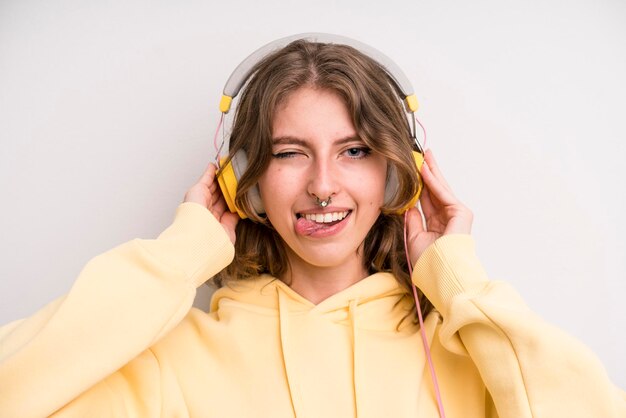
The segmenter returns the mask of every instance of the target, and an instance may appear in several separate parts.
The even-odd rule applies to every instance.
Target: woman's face
[[[378,216],[383,203],[387,169],[386,158],[373,152],[358,138],[346,105],[338,95],[331,91],[303,87],[290,94],[276,110],[272,128],[272,159],[266,171],[259,180],[260,193],[268,218],[287,245],[291,265],[304,263],[307,267],[334,267],[354,263],[356,268],[362,269],[362,251],[357,252]],[[323,201],[330,197],[331,201],[324,209],[316,203],[316,197]]]

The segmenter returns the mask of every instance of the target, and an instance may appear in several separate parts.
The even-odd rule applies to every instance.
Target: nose
[[[340,180],[335,165],[332,160],[325,158],[317,158],[310,168],[308,176],[308,184],[307,191],[311,197],[324,201],[331,197],[336,196],[339,191]]]

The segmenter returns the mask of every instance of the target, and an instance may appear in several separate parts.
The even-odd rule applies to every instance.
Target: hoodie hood
[[[376,273],[331,296],[316,305],[298,294],[282,281],[270,275],[264,275],[251,279],[231,282],[214,293],[211,303],[211,312],[218,311],[221,304],[235,302],[245,305],[249,309],[261,311],[266,314],[273,312],[280,315],[282,310],[290,315],[315,314],[324,316],[327,320],[342,324],[350,319],[350,307],[358,309],[360,326],[364,329],[382,331],[397,331],[407,326],[412,327],[413,311],[412,296],[400,285],[391,273]]]
[[[317,372],[313,369],[333,364],[331,369],[337,371],[349,370],[347,376],[340,374],[334,376],[352,387],[352,398],[354,403],[350,409],[360,415],[359,411],[372,410],[376,398],[368,375],[380,360],[377,348],[383,336],[395,335],[399,339],[409,338],[414,341],[414,352],[419,352],[418,340],[413,340],[417,335],[418,326],[414,322],[412,297],[390,273],[376,273],[333,295],[316,305],[304,298],[279,279],[265,274],[253,279],[232,282],[215,292],[211,305],[211,312],[219,317],[230,309],[240,309],[269,318],[275,317],[278,343],[295,417],[307,416],[307,411],[314,410],[311,395],[315,386],[313,382],[325,377],[311,378]],[[430,335],[434,330],[434,322],[430,328]]]

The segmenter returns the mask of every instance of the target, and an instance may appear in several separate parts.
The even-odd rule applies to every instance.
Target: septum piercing
[[[316,195],[315,200],[316,198],[316,204],[323,208],[327,207],[331,202],[331,196],[330,196],[325,200],[320,200]]]

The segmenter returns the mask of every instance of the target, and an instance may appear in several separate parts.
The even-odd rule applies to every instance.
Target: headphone
[[[282,38],[269,43],[256,50],[237,66],[228,79],[224,88],[219,107],[223,115],[229,112],[233,99],[238,93],[252,73],[256,65],[268,55],[296,40],[304,40],[312,42],[340,44],[352,47],[377,62],[386,72],[393,82],[400,97],[404,102],[407,115],[412,122],[411,137],[415,143],[418,151],[411,151],[415,162],[416,172],[420,171],[424,161],[424,152],[416,137],[416,130],[414,113],[419,106],[411,84],[407,77],[393,61],[381,52],[368,45],[347,37],[323,33],[303,33]],[[230,212],[236,213],[243,219],[248,218],[243,210],[235,204],[238,182],[246,170],[248,163],[246,152],[242,149],[235,153],[227,164],[227,157],[221,158],[218,163],[220,168],[218,179],[219,185]],[[399,186],[395,169],[391,169],[388,175],[384,199],[385,203],[391,201],[395,195]],[[257,213],[265,213],[257,185],[248,191],[248,198],[252,206]],[[418,176],[418,186],[416,196],[396,213],[401,214],[417,204],[423,186],[421,176]]]

